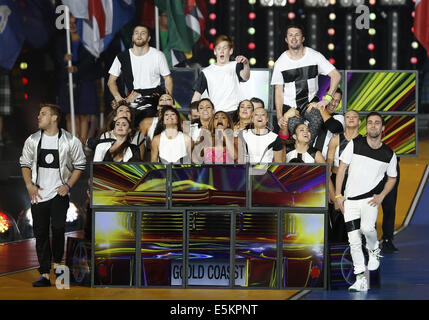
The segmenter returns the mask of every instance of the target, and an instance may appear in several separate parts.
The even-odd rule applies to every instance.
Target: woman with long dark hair
[[[104,142],[99,143],[96,147],[93,162],[102,161],[126,162],[130,161],[140,161],[140,155],[139,150],[137,146],[131,143],[131,138],[133,135],[134,131],[132,128],[130,120],[126,117],[121,117],[115,120],[115,126],[113,132],[115,139]]]
[[[234,136],[238,136],[238,132],[245,129],[251,124],[252,116],[254,110],[254,106],[252,102],[251,101],[246,99],[241,101],[235,114],[233,119],[234,121]]]
[[[184,158],[190,155],[192,148],[192,141],[190,137],[183,133],[179,112],[174,108],[170,106],[165,106],[162,110],[157,126],[155,129],[151,147],[151,162],[174,163],[180,162]]]
[[[227,113],[222,111],[218,111],[214,115],[208,126],[208,131],[210,134],[204,135],[204,139],[208,139],[208,141],[202,140],[195,147],[195,151],[193,155],[193,162],[200,163],[203,156],[204,163],[233,163],[237,158],[235,139],[233,133],[233,121]]]

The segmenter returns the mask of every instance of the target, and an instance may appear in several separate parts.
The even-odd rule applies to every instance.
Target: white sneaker
[[[378,247],[377,249],[371,250],[368,249],[369,260],[368,261],[368,265],[367,267],[369,271],[373,271],[378,269],[380,264],[380,258],[381,258],[384,256],[380,255],[380,250]]]
[[[356,279],[355,283],[351,286],[350,286],[348,290],[352,292],[355,292],[368,291],[368,287],[367,278],[366,278],[364,273],[363,273],[356,275]]]

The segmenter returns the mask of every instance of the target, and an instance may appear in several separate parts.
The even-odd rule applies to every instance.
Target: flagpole
[[[75,137],[75,127],[74,106],[73,85],[73,74],[69,72],[68,73],[69,87],[70,107],[71,123],[72,129],[72,133]],[[66,34],[67,50],[67,54],[71,55],[71,46],[70,25],[70,12],[68,6],[65,6],[66,28]],[[68,62],[68,67],[72,67],[72,60],[71,58]]]
[[[160,50],[160,44],[159,27],[159,10],[157,6],[155,4],[155,23],[156,47],[157,50]]]

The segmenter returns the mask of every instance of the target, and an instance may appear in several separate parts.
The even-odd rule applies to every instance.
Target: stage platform
[[[30,239],[17,242],[0,244],[0,300],[190,300],[285,300],[289,299],[316,300],[352,300],[429,299],[429,279],[426,266],[429,259],[429,241],[427,237],[429,230],[429,219],[425,208],[429,205],[429,184],[423,179],[426,168],[429,162],[429,140],[427,136],[420,139],[418,147],[419,157],[403,157],[400,162],[401,168],[401,177],[398,195],[397,215],[395,224],[395,228],[398,232],[395,238],[395,245],[400,249],[398,253],[387,255],[382,259],[381,268],[382,280],[381,287],[371,289],[367,294],[357,293],[352,294],[345,290],[319,290],[311,291],[307,290],[223,289],[175,289],[90,288],[72,285],[69,290],[59,290],[54,286],[47,288],[33,288],[30,283],[38,279],[37,264],[34,247],[34,240]],[[4,149],[0,154],[0,158],[12,168],[7,171],[11,173],[5,181],[16,181],[15,185],[19,185],[20,173],[12,159],[4,159],[13,156],[18,158],[21,150],[11,148],[7,153]],[[377,228],[380,226],[382,216],[380,213]]]

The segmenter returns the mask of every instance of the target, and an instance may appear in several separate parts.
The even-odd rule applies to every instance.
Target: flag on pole
[[[74,0],[63,0],[63,4],[69,6],[71,13],[77,18],[83,19],[81,28],[77,21],[78,31],[85,47],[91,54],[97,57],[106,49],[119,29],[134,18],[135,10],[134,1],[130,0],[85,0],[81,2]]]
[[[429,0],[416,0],[415,8],[414,29],[414,33],[416,38],[420,43],[426,50],[426,51],[429,58],[429,4]]]
[[[205,36],[205,22],[207,18],[208,13],[206,1],[202,0],[187,0],[187,4],[188,6],[186,11],[187,19],[188,21],[188,15],[191,15],[193,18],[193,26],[195,26],[195,30],[200,36],[198,42],[204,46],[209,47],[209,43]],[[195,17],[198,21],[199,26],[195,22]]]
[[[197,13],[186,2],[186,9],[184,6],[185,2],[174,0],[155,0],[155,5],[162,11],[167,12],[168,20],[168,38],[166,47],[162,48],[165,55],[170,66],[174,66],[186,59],[185,53],[191,54],[193,45],[197,42],[201,35],[197,31],[198,18],[193,15]],[[185,13],[185,8],[187,11],[187,16]]]
[[[0,0],[0,65],[6,69],[11,70],[21,50],[25,37],[25,36],[22,30],[22,26],[17,4],[11,0]]]

